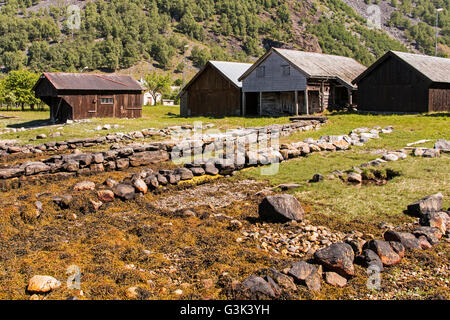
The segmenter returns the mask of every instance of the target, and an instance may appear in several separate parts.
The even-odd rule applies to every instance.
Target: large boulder
[[[352,248],[349,244],[345,243],[334,243],[327,247],[318,250],[314,253],[314,257],[316,261],[325,267],[328,271],[333,271],[346,278],[354,276],[354,267],[353,263],[354,259],[354,253]]]
[[[299,221],[303,220],[303,215],[304,211],[300,203],[294,196],[286,194],[282,194],[278,195],[268,196],[263,199],[259,205],[258,212],[261,219],[265,221],[276,222],[287,222],[292,220]]]
[[[381,240],[372,240],[368,242],[367,241],[365,248],[373,250],[379,256],[381,261],[385,266],[389,266],[394,265],[400,262],[401,258],[393,249],[388,242]]]
[[[437,193],[423,198],[418,201],[411,204],[407,206],[407,211],[411,214],[418,216],[422,216],[427,213],[432,212],[437,212],[441,211],[442,207],[442,203],[443,197],[442,193]]]
[[[407,250],[416,249],[421,249],[420,244],[418,240],[413,234],[406,232],[398,232],[393,230],[389,230],[384,233],[384,239],[387,241],[391,241],[400,242]]]

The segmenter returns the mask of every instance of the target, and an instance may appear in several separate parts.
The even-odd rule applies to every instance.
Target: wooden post
[[[245,116],[246,114],[246,107],[245,92],[241,92],[242,96],[242,116]]]
[[[308,91],[309,90],[305,89],[305,106],[306,114],[309,115],[309,111],[308,98]]]
[[[262,113],[262,92],[259,92],[259,114],[261,117]]]
[[[348,89],[348,99],[349,105],[352,105],[352,96],[351,89]]]
[[[299,91],[295,90],[295,115],[297,116],[299,115],[299,111],[298,96],[298,92]]]

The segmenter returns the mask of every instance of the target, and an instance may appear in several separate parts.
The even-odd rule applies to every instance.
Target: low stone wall
[[[112,145],[110,150],[102,152],[90,153],[77,153],[62,155],[56,155],[41,161],[28,162],[0,169],[0,189],[5,190],[19,186],[26,181],[65,179],[68,175],[87,175],[98,172],[118,170],[122,170],[132,167],[144,166],[173,159],[173,155],[179,155],[194,154],[199,151],[203,152],[213,150],[222,154],[230,142],[234,149],[237,140],[242,139],[245,143],[242,155],[236,156],[236,160],[220,159],[215,163],[224,175],[228,171],[232,172],[237,168],[245,167],[245,163],[250,165],[257,164],[266,164],[274,158],[283,159],[278,151],[267,148],[261,150],[261,155],[250,152],[250,145],[270,142],[271,138],[280,135],[288,135],[294,132],[316,129],[320,125],[318,121],[300,121],[282,125],[274,125],[258,128],[250,128],[229,130],[225,133],[206,134],[173,141],[158,142],[149,144],[135,144],[124,147]],[[29,177],[39,177],[38,179]]]
[[[48,142],[43,144],[37,145],[28,144],[24,145],[20,145],[14,140],[0,140],[0,158],[12,155],[31,155],[42,154],[46,152],[60,152],[72,149],[90,147],[100,145],[134,141],[134,140],[147,138],[156,136],[169,137],[187,136],[193,134],[195,130],[207,130],[213,128],[214,124],[206,124],[201,127],[195,128],[191,125],[184,125],[167,127],[162,129],[149,128],[127,133],[121,133],[109,134],[105,136],[64,140],[65,141]],[[325,121],[309,120],[307,121],[297,121],[290,123],[279,125],[272,125],[260,128],[241,128],[229,131],[236,132],[246,132],[277,129],[282,136],[291,134],[298,131],[307,131],[315,128]]]

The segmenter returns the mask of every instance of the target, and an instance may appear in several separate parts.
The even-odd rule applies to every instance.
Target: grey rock
[[[269,196],[263,199],[259,205],[258,212],[261,219],[265,221],[278,222],[287,222],[292,220],[299,221],[303,220],[303,214],[304,212],[302,206],[294,196],[286,194],[282,194],[280,195]]]
[[[408,250],[416,249],[420,249],[420,244],[418,240],[412,233],[404,232],[398,232],[393,230],[389,230],[384,233],[384,239],[387,241],[394,241],[399,242]]]
[[[117,184],[119,185],[115,186],[113,191],[115,195],[116,196],[124,200],[129,200],[134,199],[135,195],[135,189],[133,186],[126,184]]]
[[[421,217],[423,215],[429,212],[438,212],[442,210],[442,203],[443,197],[442,193],[437,193],[423,198],[418,201],[411,204],[407,206],[407,209],[408,213]]]
[[[270,284],[261,277],[260,277],[253,275],[244,280],[241,284],[244,290],[248,290],[252,297],[257,297],[264,296],[272,298],[276,297],[275,293]]]

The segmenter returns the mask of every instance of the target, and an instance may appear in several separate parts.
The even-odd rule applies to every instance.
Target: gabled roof
[[[240,82],[244,79],[260,64],[272,53],[276,53],[286,60],[295,68],[302,73],[308,78],[320,78],[335,79],[340,81],[349,87],[354,87],[351,83],[353,79],[364,71],[367,68],[352,58],[325,54],[316,53],[285,49],[272,48],[263,56],[248,70],[239,78]]]
[[[184,86],[180,93],[186,90],[203,72],[208,66],[212,66],[215,69],[231,82],[238,88],[242,88],[242,82],[237,79],[248,69],[252,66],[252,64],[244,63],[233,62],[217,61],[208,61],[204,67]]]
[[[352,81],[356,84],[371,72],[387,59],[390,57],[395,57],[405,62],[424,76],[433,82],[446,83],[450,83],[450,59],[438,57],[415,54],[393,51],[389,51],[368,68],[368,69]]]
[[[111,91],[142,91],[143,89],[138,82],[128,75],[108,74],[95,74],[73,73],[51,72],[47,72],[42,74],[40,78],[33,88],[33,91],[45,77],[57,90],[91,90],[96,91],[100,90]]]

